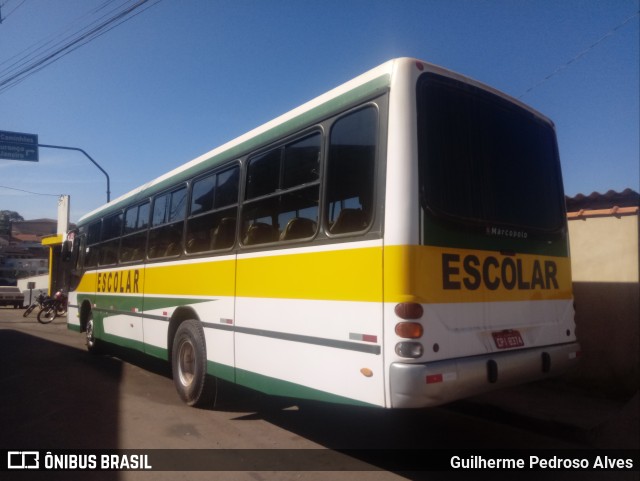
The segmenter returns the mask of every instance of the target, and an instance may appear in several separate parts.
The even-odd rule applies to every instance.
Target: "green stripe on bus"
[[[231,366],[207,360],[207,373],[218,378],[234,383],[235,381],[235,369]]]
[[[454,248],[493,251],[510,251],[522,254],[542,255],[560,257],[568,257],[568,252],[566,235],[562,235],[558,240],[540,240],[529,236],[525,238],[513,238],[496,236],[469,230],[460,230],[459,226],[450,229],[436,220],[425,218],[423,228],[425,245],[437,247]],[[526,231],[526,229],[520,229],[514,228],[514,230]]]
[[[312,400],[335,403],[367,407],[378,407],[376,405],[323,391],[283,380],[240,369],[236,369],[236,383],[267,394],[272,395]]]

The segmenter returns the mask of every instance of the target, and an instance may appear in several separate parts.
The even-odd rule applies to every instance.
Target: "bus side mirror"
[[[66,240],[65,240],[62,245],[62,260],[67,262],[71,260],[72,252],[72,248],[73,244],[72,241]]]

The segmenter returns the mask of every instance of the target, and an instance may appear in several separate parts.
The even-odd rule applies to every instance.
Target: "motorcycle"
[[[38,313],[37,320],[43,324],[47,324],[53,321],[56,317],[65,315],[67,311],[67,303],[68,299],[63,290],[58,290],[52,298],[45,299],[42,310]]]
[[[38,307],[42,310],[44,303],[48,297],[48,296],[44,294],[44,291],[40,291],[40,293],[35,299],[26,309],[23,314],[23,317],[28,317],[33,310]]]

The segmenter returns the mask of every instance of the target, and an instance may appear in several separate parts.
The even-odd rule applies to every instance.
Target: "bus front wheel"
[[[189,406],[202,406],[211,400],[215,391],[215,380],[208,376],[206,370],[207,366],[206,347],[203,328],[197,320],[187,320],[179,326],[173,341],[172,360],[172,369],[174,384],[182,400]]]

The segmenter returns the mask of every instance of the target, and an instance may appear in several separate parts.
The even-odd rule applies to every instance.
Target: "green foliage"
[[[11,235],[11,223],[17,221],[24,221],[24,219],[19,213],[15,211],[5,210],[0,210],[0,235]]]

